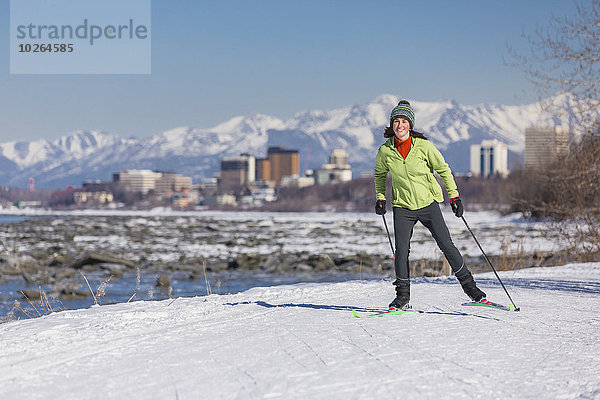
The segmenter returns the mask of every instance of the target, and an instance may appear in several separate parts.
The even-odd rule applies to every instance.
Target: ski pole
[[[392,243],[389,231],[387,224],[386,219],[384,215],[382,215],[382,216],[387,234],[390,245],[392,252],[393,257],[395,257],[395,252]]]
[[[520,311],[520,308],[516,306],[505,286],[499,276],[496,270],[487,256],[479,242],[472,231],[464,217],[465,216],[461,216],[461,217],[467,228],[473,237],[478,246],[482,253],[485,259],[491,268],[511,302],[513,307],[514,307],[514,311]]]

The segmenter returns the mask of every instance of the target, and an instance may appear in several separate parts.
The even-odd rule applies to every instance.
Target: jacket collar
[[[385,145],[390,147],[393,149],[395,149],[395,136],[391,136],[393,137],[389,138]],[[411,146],[414,146],[415,144],[415,139],[412,135],[411,138]]]

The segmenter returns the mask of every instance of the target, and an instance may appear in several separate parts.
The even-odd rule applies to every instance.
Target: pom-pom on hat
[[[409,102],[405,100],[401,100],[398,104],[392,111],[390,115],[390,126],[395,118],[400,117],[407,119],[409,122],[411,129],[414,129],[415,117],[414,112]]]

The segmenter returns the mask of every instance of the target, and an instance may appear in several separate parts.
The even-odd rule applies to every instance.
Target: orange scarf
[[[402,156],[405,160],[410,151],[412,143],[412,137],[408,136],[410,137],[401,143],[398,138],[394,136],[394,140],[395,146],[398,151]]]

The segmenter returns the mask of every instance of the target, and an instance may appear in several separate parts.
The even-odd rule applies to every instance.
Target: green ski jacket
[[[429,205],[434,201],[443,202],[443,194],[440,186],[433,174],[434,170],[440,175],[450,198],[459,196],[456,184],[452,175],[451,170],[441,154],[429,140],[413,137],[410,151],[405,160],[394,146],[394,137],[392,137],[379,148],[375,162],[374,175],[375,187],[377,200],[386,200],[386,177],[389,171],[392,177],[392,206],[413,210],[420,209]]]

